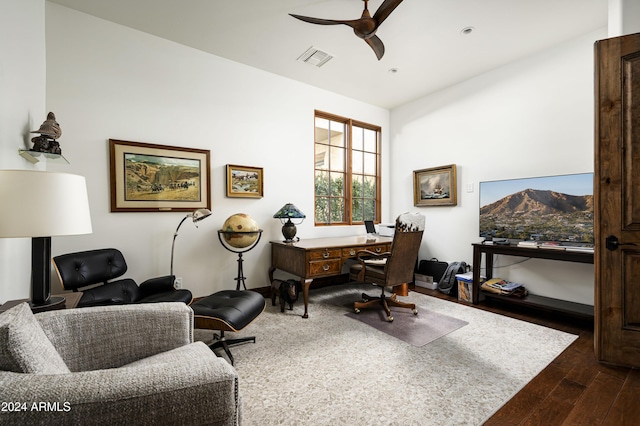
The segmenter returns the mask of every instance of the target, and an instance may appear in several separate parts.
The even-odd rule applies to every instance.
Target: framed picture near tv
[[[457,197],[456,168],[456,164],[424,169],[414,171],[414,181],[413,185],[414,189],[414,206],[453,206],[457,205]]]
[[[210,151],[206,150],[109,139],[110,157],[111,212],[136,212],[191,211],[201,208],[211,209],[210,174]]]
[[[493,238],[517,240],[562,243],[579,246],[592,246],[594,241],[593,222],[593,173],[572,174],[491,181],[480,182],[480,209],[479,222],[480,236],[486,239]]]

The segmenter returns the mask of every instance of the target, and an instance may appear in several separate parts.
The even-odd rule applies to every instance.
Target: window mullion
[[[352,160],[352,145],[353,123],[350,119],[347,121],[346,156],[346,165],[345,188],[345,198],[344,202],[345,214],[345,222],[348,224],[352,224]]]

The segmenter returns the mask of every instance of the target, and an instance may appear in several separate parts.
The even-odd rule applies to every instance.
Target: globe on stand
[[[257,240],[259,233],[259,229],[258,224],[248,215],[243,213],[239,213],[231,216],[225,221],[222,227],[223,237],[226,243],[235,248],[245,248],[253,244]]]
[[[241,281],[246,291],[246,285],[243,273],[243,263],[242,254],[254,248],[258,243],[263,232],[249,215],[242,213],[238,213],[227,218],[222,227],[218,232],[219,239],[224,248],[230,251],[238,254],[238,276],[234,279],[237,281],[236,290],[240,290],[240,283]]]

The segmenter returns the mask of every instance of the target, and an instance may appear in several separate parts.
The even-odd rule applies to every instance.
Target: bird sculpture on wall
[[[342,24],[350,26],[358,37],[364,40],[374,51],[379,61],[385,53],[385,49],[381,40],[375,34],[380,25],[403,0],[385,0],[372,17],[368,10],[368,0],[363,0],[365,4],[363,13],[360,19],[352,20],[334,20],[309,17],[292,14],[289,15],[305,22],[322,25],[338,25]]]
[[[49,112],[46,119],[42,124],[39,129],[29,133],[40,133],[40,135],[31,139],[34,144],[32,151],[52,153],[55,154],[62,154],[59,142],[55,141],[61,136],[62,132],[59,124],[56,120],[55,114],[53,112]]]

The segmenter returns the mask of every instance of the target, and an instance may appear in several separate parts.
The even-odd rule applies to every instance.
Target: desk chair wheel
[[[360,313],[360,309],[359,308],[355,308],[354,310],[356,314],[359,314]]]
[[[413,309],[413,311],[412,311],[414,315],[418,315],[418,310],[417,309]]]
[[[393,317],[389,315],[387,318],[388,320],[388,322],[393,322],[394,317],[393,319]]]

